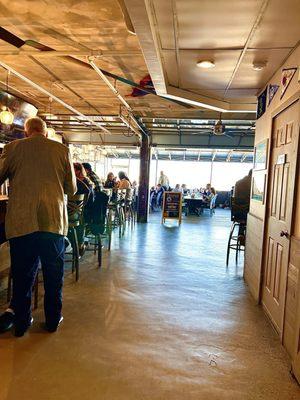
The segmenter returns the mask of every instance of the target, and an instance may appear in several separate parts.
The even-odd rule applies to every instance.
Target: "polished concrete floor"
[[[214,217],[187,217],[180,228],[173,225],[161,226],[158,215],[152,215],[150,224],[137,226],[134,231],[128,231],[121,241],[116,237],[110,254],[105,254],[104,267],[98,271],[93,254],[88,254],[82,267],[80,281],[76,284],[68,271],[66,275],[64,306],[65,320],[58,333],[48,334],[43,332],[40,325],[43,319],[41,308],[34,313],[35,321],[29,333],[21,339],[14,339],[9,332],[0,337],[0,400],[180,400],[251,400],[295,400],[300,398],[300,390],[289,374],[289,364],[286,354],[260,308],[254,304],[242,279],[242,259],[236,268],[233,256],[228,270],[225,266],[226,241],[230,224],[228,212],[220,210]]]

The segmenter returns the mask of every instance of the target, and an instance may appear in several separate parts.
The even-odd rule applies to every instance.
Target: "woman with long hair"
[[[111,172],[109,172],[107,176],[107,178],[104,184],[104,188],[111,189],[115,188],[116,186],[116,178],[115,178],[113,173]]]
[[[128,177],[123,170],[118,173],[119,180],[118,185],[118,189],[130,189],[131,187],[131,183]]]

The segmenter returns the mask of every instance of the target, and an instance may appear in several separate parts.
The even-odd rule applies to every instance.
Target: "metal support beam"
[[[88,57],[89,64],[106,84],[109,88],[119,100],[126,108],[128,111],[132,112],[132,108],[131,107],[122,96],[109,80],[104,74],[99,67],[95,64],[94,59],[96,58],[92,57]]]
[[[247,157],[248,154],[246,153],[245,152],[241,158],[241,163],[243,163]]]
[[[147,135],[143,134],[142,137],[140,151],[140,177],[139,181],[138,204],[138,211],[137,218],[138,222],[146,223],[148,221],[149,203],[149,184],[150,170],[151,152],[150,141]]]
[[[89,121],[92,125],[96,125],[97,126],[103,131],[108,134],[110,134],[110,132],[105,128],[97,122],[92,119],[92,118],[87,116],[83,114],[79,111],[65,102],[61,99],[54,95],[50,92],[34,82],[8,65],[0,61],[0,66],[1,66],[8,71],[12,72],[11,73],[19,78],[31,86],[50,97],[55,101],[59,103],[72,112],[76,115],[80,117]]]
[[[72,56],[77,57],[92,56],[97,58],[118,56],[119,57],[129,57],[141,55],[140,51],[129,51],[124,52],[115,50],[92,50],[86,49],[88,50],[58,50],[60,51],[52,50],[45,50],[41,51],[37,50],[0,50],[0,56],[10,55],[11,56],[32,56],[42,58],[48,58],[59,57]]]
[[[231,151],[233,150],[229,151],[226,158],[226,162],[230,162],[230,161],[233,151]]]

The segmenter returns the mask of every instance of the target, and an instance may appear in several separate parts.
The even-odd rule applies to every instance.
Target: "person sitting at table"
[[[173,192],[183,193],[182,192],[182,188],[181,190],[180,184],[176,184],[174,190],[173,188]]]
[[[131,187],[131,183],[128,177],[125,173],[126,172],[121,171],[118,173],[119,181],[117,184],[118,189],[122,190],[123,189],[130,189]]]
[[[184,195],[186,195],[188,192],[187,185],[186,184],[182,184],[181,186],[181,190]]]
[[[150,206],[152,211],[157,207],[161,207],[163,195],[164,191],[165,191],[161,184],[157,184],[156,188],[151,188],[150,195]]]
[[[107,178],[104,184],[104,188],[108,189],[112,189],[116,187],[116,179],[113,173],[111,171],[109,174],[108,172]]]
[[[211,185],[209,182],[206,186],[205,191],[204,189],[204,194],[208,196],[211,194]]]

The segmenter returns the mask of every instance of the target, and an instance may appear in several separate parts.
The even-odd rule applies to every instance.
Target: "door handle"
[[[283,231],[280,232],[280,236],[283,237],[284,237],[288,238],[289,236],[289,235],[288,231],[281,230]]]

